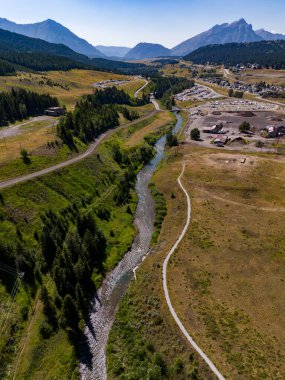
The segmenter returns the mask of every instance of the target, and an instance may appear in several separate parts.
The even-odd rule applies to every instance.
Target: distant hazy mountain
[[[275,40],[283,40],[285,39],[285,35],[277,33],[272,33],[267,31],[263,29],[259,29],[254,32],[264,40],[270,41]]]
[[[166,48],[163,46],[159,44],[145,43],[139,43],[124,56],[125,59],[133,60],[137,60],[150,58],[161,57],[170,56],[171,54],[171,50]]]
[[[132,48],[127,47],[107,46],[99,45],[95,47],[98,50],[106,56],[109,57],[116,57],[121,58],[125,56],[131,49]]]
[[[46,41],[52,43],[63,44],[69,47],[76,52],[86,55],[90,57],[96,57],[106,58],[103,54],[85,40],[77,36],[68,29],[60,24],[54,21],[49,19],[45,21],[37,23],[31,24],[17,24],[6,19],[0,18],[0,28],[6,30],[34,38],[38,38]]]
[[[262,40],[263,38],[255,33],[252,28],[252,25],[248,24],[243,18],[237,21],[230,24],[226,23],[221,25],[216,25],[212,28],[207,31],[200,34],[183,42],[177,46],[172,49],[172,55],[180,56],[184,56],[197,49],[204,46],[212,44],[221,44],[237,42],[253,42]]]

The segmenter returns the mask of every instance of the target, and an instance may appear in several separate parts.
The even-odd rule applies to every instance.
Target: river
[[[125,293],[133,276],[133,269],[141,262],[143,257],[148,253],[152,235],[154,231],[154,203],[149,190],[148,186],[155,171],[164,156],[166,137],[164,136],[155,144],[156,156],[137,174],[136,190],[138,201],[135,217],[135,224],[138,230],[138,233],[133,243],[131,250],[127,252],[122,260],[111,273],[107,276],[93,301],[93,307],[87,324],[84,333],[88,347],[83,347],[80,368],[81,380],[107,380],[106,365],[106,348],[109,332],[115,317],[116,310],[119,302]],[[173,134],[177,133],[180,129],[182,125],[182,117],[176,112],[177,123],[173,130]]]

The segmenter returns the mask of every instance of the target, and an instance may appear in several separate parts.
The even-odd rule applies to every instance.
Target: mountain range
[[[252,25],[247,23],[243,18],[232,23],[225,23],[220,25],[216,25],[210,29],[191,38],[183,42],[171,49],[169,49],[159,44],[148,43],[142,42],[136,45],[134,48],[98,45],[96,47],[76,35],[64,26],[50,19],[40,22],[32,24],[18,24],[4,18],[0,18],[0,29],[6,30],[26,36],[43,40],[52,43],[65,45],[77,53],[82,54],[91,58],[99,58],[129,60],[140,60],[150,58],[172,56],[179,56],[183,57],[201,47],[214,44],[254,42],[265,40],[274,40],[285,39],[285,35],[276,33],[269,32],[263,29],[253,30]]]
[[[251,25],[247,23],[243,18],[237,21],[230,24],[226,23],[220,25],[216,25],[210,29],[202,33],[183,42],[172,49],[172,54],[178,56],[184,56],[197,49],[203,46],[214,44],[219,44],[239,42],[253,42],[262,40],[263,38],[255,33]]]
[[[36,38],[52,43],[59,44],[63,44],[67,46],[74,51],[78,53],[83,54],[91,58],[105,58],[107,57],[85,40],[80,38],[68,29],[62,25],[54,21],[49,19],[42,22],[31,24],[18,24],[10,21],[4,18],[0,18],[0,29],[8,30],[8,31],[24,35],[29,37]]]

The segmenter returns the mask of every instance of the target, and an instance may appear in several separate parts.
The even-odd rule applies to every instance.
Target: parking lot
[[[100,88],[106,88],[112,86],[116,86],[125,84],[131,81],[127,80],[105,80],[107,81],[96,82],[98,83],[93,83],[93,87]]]
[[[190,141],[190,133],[192,129],[199,128],[201,140],[197,143],[206,147],[216,148],[216,146],[228,149],[234,149],[238,148],[242,150],[253,151],[260,151],[260,148],[256,147],[256,142],[260,140],[263,144],[263,151],[274,151],[274,144],[276,143],[276,139],[269,139],[262,136],[262,131],[269,126],[279,126],[285,124],[285,113],[274,110],[261,110],[257,108],[258,111],[253,112],[255,108],[251,107],[250,110],[246,108],[242,110],[234,111],[221,111],[217,112],[216,110],[208,111],[208,113],[204,115],[205,110],[196,113],[192,111],[191,123],[187,132],[187,140]],[[239,128],[240,124],[245,121],[248,122],[253,132],[246,134],[240,133]],[[222,125],[223,127],[219,133],[207,133],[203,132],[208,128],[211,128],[216,125]],[[215,141],[220,141],[220,144],[216,144]]]
[[[226,100],[209,102],[205,107],[206,109],[220,111],[275,111],[282,108],[279,105],[261,102],[246,100],[240,100],[224,99]]]
[[[175,99],[179,101],[200,100],[199,101],[221,98],[221,95],[216,92],[210,88],[202,85],[198,85],[196,84],[193,88],[184,90],[182,93],[175,95]]]

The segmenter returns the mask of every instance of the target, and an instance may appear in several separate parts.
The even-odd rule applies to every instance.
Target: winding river
[[[106,348],[109,332],[111,328],[119,302],[125,293],[130,282],[133,276],[133,270],[142,260],[149,250],[151,238],[154,231],[154,204],[148,186],[155,171],[158,165],[163,158],[166,140],[165,135],[155,144],[156,156],[138,173],[136,187],[136,191],[138,198],[138,203],[135,218],[135,223],[138,229],[138,233],[133,243],[131,250],[127,252],[122,260],[111,273],[107,276],[93,301],[93,308],[88,321],[84,332],[86,339],[86,344],[82,349],[82,353],[80,367],[81,380],[107,380],[106,365]],[[173,134],[177,133],[180,129],[182,125],[182,117],[177,113],[175,113],[177,120],[176,126],[173,130]]]

